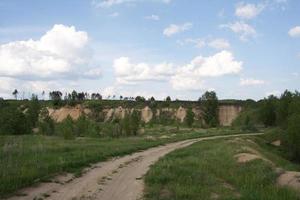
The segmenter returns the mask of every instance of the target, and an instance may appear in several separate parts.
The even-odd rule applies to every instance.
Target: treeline
[[[2,99],[2,101],[0,98],[0,135],[15,135],[28,134],[32,133],[35,127],[37,127],[38,120],[40,111],[40,104],[38,100],[37,96],[33,95],[31,100],[27,106],[19,106],[15,104],[8,103],[8,102]]]
[[[272,95],[262,100],[257,102],[249,101],[244,111],[238,119],[236,120],[235,125],[240,125],[244,127],[264,126],[265,127],[277,127],[280,131],[284,133],[283,142],[285,149],[290,155],[294,159],[300,161],[300,94],[298,91],[292,92],[287,90],[279,97],[277,97]]]
[[[103,108],[102,101],[95,101],[89,102],[88,106],[92,112],[87,116],[81,116],[76,122],[69,117],[60,123],[56,123],[49,115],[47,108],[41,104],[36,95],[32,95],[31,101],[22,101],[23,104],[19,104],[11,101],[0,100],[0,135],[14,135],[36,133],[50,136],[55,135],[62,136],[67,139],[71,139],[80,136],[90,136],[97,137],[108,136],[115,137],[137,135],[141,127],[145,126],[144,122],[141,121],[141,113],[136,110],[125,114],[124,118],[120,119],[110,119],[106,123],[102,112]],[[179,123],[170,112],[161,111],[159,117],[156,117],[156,112],[158,105],[153,97],[149,99],[149,105],[153,112],[154,116],[149,124],[150,126],[155,124],[183,126],[194,127],[213,127],[218,126],[218,100],[215,92],[207,92],[199,99],[198,104],[203,108],[204,124],[203,121],[195,121],[195,115],[190,105],[187,109],[187,113],[184,124]],[[75,91],[68,93],[63,101],[62,96],[63,94],[59,91],[52,91],[50,94],[51,101],[56,105],[67,102],[72,105],[73,105],[87,98],[88,94],[82,93],[78,93]],[[93,93],[91,98],[96,98],[97,100],[101,100],[101,95],[97,93]],[[144,97],[138,96],[134,100],[143,102],[147,100]],[[169,106],[172,98],[166,97],[165,106]],[[14,91],[14,95],[18,92]]]

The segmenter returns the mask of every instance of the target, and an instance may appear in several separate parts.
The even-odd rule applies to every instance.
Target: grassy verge
[[[293,164],[270,151],[266,148],[250,141],[246,139],[222,139],[211,141],[203,141],[186,148],[172,152],[163,158],[150,169],[145,178],[146,184],[145,199],[150,200],[171,200],[222,199],[268,199],[272,200],[299,199],[299,194],[287,188],[280,188],[275,185],[278,175],[274,169],[279,166],[291,170],[299,170],[299,166]],[[246,152],[250,149],[257,151],[263,157],[273,162],[271,163],[259,159],[244,163],[238,163],[234,156],[240,153]],[[246,137],[250,139],[262,142],[260,137]]]
[[[191,129],[184,129],[178,130],[174,127],[155,126],[155,127],[146,129],[144,135],[136,137],[112,139],[106,138],[78,138],[74,140],[64,140],[58,137],[50,137],[34,135],[18,136],[0,136],[0,196],[6,195],[24,187],[40,181],[46,180],[50,177],[58,173],[65,172],[71,172],[80,173],[81,169],[92,163],[103,161],[115,156],[120,156],[163,144],[191,138],[203,137],[205,136],[227,134],[234,134],[238,132],[227,129],[217,129],[207,130],[199,129],[195,130]]]

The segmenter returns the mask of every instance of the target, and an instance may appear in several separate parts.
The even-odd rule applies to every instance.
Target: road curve
[[[191,139],[156,147],[119,158],[115,158],[105,162],[98,163],[84,173],[81,177],[75,178],[71,174],[55,177],[52,182],[46,183],[41,183],[36,186],[26,188],[18,192],[19,196],[14,196],[8,199],[11,200],[31,200],[35,199],[72,200],[90,199],[109,200],[134,200],[142,198],[144,185],[143,184],[143,177],[149,169],[149,167],[161,158],[172,151],[188,146],[196,142],[213,139],[234,137],[259,135],[263,133],[257,133],[253,134],[228,135],[224,136],[214,136],[202,138]]]

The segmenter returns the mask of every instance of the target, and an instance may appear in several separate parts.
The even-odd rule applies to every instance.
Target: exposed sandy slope
[[[187,140],[153,148],[126,156],[120,158],[116,158],[105,162],[99,163],[90,169],[79,178],[73,178],[69,175],[65,176],[56,177],[52,183],[42,183],[37,186],[25,189],[19,192],[21,194],[26,194],[26,196],[16,196],[9,199],[15,200],[21,199],[24,200],[30,200],[41,197],[44,199],[67,200],[84,199],[118,200],[133,200],[142,198],[143,186],[143,177],[146,173],[151,165],[157,161],[161,157],[174,150],[185,147],[199,141],[212,139],[232,137],[243,136],[241,135],[232,135],[230,136],[218,136]],[[249,135],[259,135],[257,134],[246,134]]]

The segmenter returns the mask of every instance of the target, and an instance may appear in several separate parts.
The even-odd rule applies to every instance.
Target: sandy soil
[[[300,191],[300,172],[291,171],[287,171],[285,172],[279,176],[277,182],[279,186],[286,186],[291,188],[297,191]]]
[[[12,200],[29,200],[42,198],[42,199],[65,200],[90,199],[113,200],[129,200],[142,199],[144,185],[143,184],[143,177],[146,173],[151,165],[155,163],[158,159],[174,150],[188,146],[196,142],[213,139],[242,136],[251,135],[259,135],[257,134],[244,134],[242,135],[218,136],[187,140],[169,144],[153,148],[122,157],[99,163],[88,169],[86,171],[81,177],[75,178],[69,174],[62,176],[55,177],[52,182],[46,183],[41,183],[38,185],[28,188],[26,188],[18,192],[19,196],[8,198]]]

